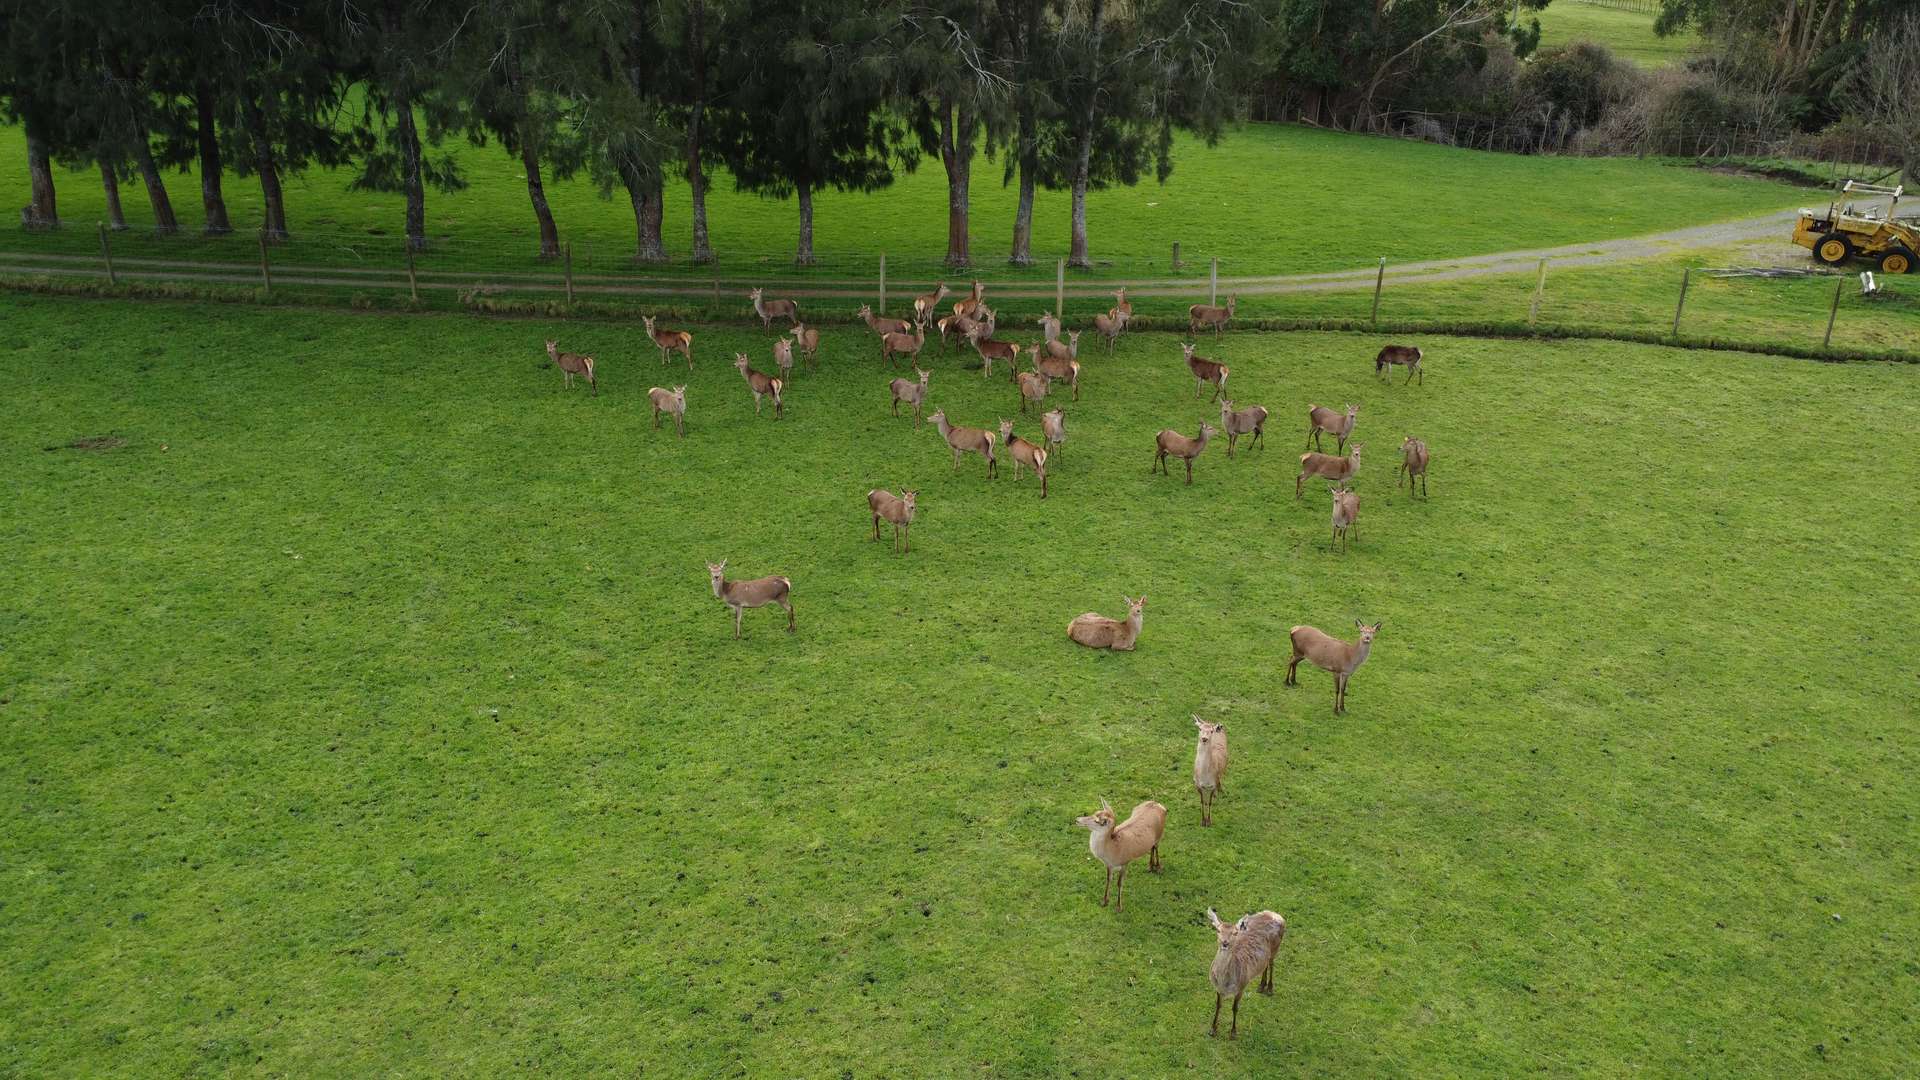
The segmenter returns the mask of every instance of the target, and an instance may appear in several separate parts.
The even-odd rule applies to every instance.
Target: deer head
[[[727,560],[723,559],[718,563],[710,563],[706,564],[709,571],[712,588],[716,597],[721,597],[724,572]]]
[[[1360,632],[1360,644],[1369,645],[1383,625],[1383,620],[1370,626],[1356,619],[1356,625]]]
[[[744,374],[748,370],[749,364],[749,358],[743,353],[736,353],[736,357],[733,365]]]
[[[1209,745],[1213,738],[1224,733],[1224,725],[1206,722],[1194,714],[1192,718],[1199,731],[1199,742],[1203,745]]]
[[[1101,796],[1099,810],[1092,814],[1076,818],[1075,824],[1080,827],[1098,831],[1104,831],[1111,828],[1115,821],[1115,814],[1105,798]]]

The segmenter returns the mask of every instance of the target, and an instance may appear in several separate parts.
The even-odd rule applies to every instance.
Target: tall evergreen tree
[[[938,155],[946,174],[948,194],[948,237],[945,261],[951,267],[971,266],[970,229],[971,168],[978,149],[982,125],[1009,102],[1011,85],[1004,73],[1005,59],[994,51],[997,20],[989,0],[948,0],[928,9],[909,7],[903,14],[904,30],[901,57],[908,70],[911,93],[910,105],[923,152]]]
[[[405,197],[404,231],[407,245],[416,251],[426,248],[425,192],[428,185],[445,192],[463,189],[467,185],[450,153],[431,159],[427,145],[437,146],[457,116],[440,93],[448,73],[445,66],[460,45],[460,36],[470,29],[464,10],[443,3],[379,0],[366,6],[345,5],[332,9],[333,34],[353,61],[353,72],[364,80],[365,105],[356,134],[361,147],[360,170],[350,188],[399,193]],[[427,120],[426,138],[421,133],[420,119]]]

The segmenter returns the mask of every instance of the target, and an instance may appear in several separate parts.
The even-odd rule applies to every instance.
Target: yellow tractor
[[[1861,208],[1837,198],[1823,216],[1810,209],[1801,209],[1792,239],[1795,244],[1810,249],[1817,260],[1830,266],[1839,266],[1854,258],[1870,261],[1884,274],[1902,274],[1914,271],[1920,244],[1920,224],[1913,219],[1896,219],[1895,211],[1904,189],[1846,181],[1841,189],[1840,196],[1859,195],[1890,198],[1883,211],[1877,203]]]

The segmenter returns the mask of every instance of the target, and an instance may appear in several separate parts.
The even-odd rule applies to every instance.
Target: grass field
[[[1661,38],[1653,32],[1656,13],[1624,10],[1571,0],[1558,0],[1536,14],[1542,26],[1540,46],[1544,48],[1563,46],[1579,41],[1591,41],[1604,45],[1619,56],[1645,68],[1656,68],[1683,61],[1698,44],[1697,35],[1689,31]]]
[[[1218,347],[1238,399],[1274,410],[1269,451],[1201,457],[1193,487],[1148,474],[1153,431],[1204,417],[1171,336],[1137,335],[1090,364],[1048,498],[971,460],[957,473],[934,432],[886,416],[885,377],[863,339],[835,332],[779,422],[755,418],[728,354],[766,355],[760,333],[697,327],[696,372],[664,371],[627,325],[1,297],[0,361],[13,416],[0,440],[0,790],[0,1073],[11,1075],[466,1074],[1158,1076],[1907,1076],[1920,1055],[1920,866],[1914,857],[1916,554],[1907,497],[1919,481],[1920,371],[1620,345],[1428,339],[1425,386],[1376,385],[1368,336],[1233,334]],[[1325,487],[1296,505],[1288,487],[1306,403],[1361,403],[1360,542],[1344,557],[1328,553]],[[1270,906],[1289,918],[1273,1000],[1248,995],[1240,1041],[1208,1040],[1209,904],[1230,916]],[[1099,873],[1073,820],[1104,795],[1123,808],[1151,796],[1171,808],[1163,875],[1133,874],[1123,914],[1098,907]],[[1289,625],[1346,629],[1357,616],[1386,623],[1339,719],[1323,672],[1282,690]],[[700,565],[725,556],[736,574],[791,576],[800,632],[758,610],[737,643]],[[1189,785],[1193,712],[1228,724],[1236,762],[1213,829],[1200,830]],[[1070,646],[1063,623],[1126,592],[1150,598],[1139,651],[1105,656]],[[1011,387],[940,358],[931,399],[968,423],[1016,414]],[[917,485],[923,506],[910,557],[866,539],[865,490]],[[1411,431],[1434,448],[1429,502],[1394,493],[1392,449]],[[547,335],[602,359],[598,399],[536,362]],[[688,439],[648,430],[647,385],[691,382]]]

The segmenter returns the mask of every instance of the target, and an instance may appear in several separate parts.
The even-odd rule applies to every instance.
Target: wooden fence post
[[[1056,303],[1054,315],[1063,322],[1065,321],[1064,302],[1064,259],[1058,259],[1056,267]]]
[[[886,307],[887,292],[886,283],[886,254],[882,251],[879,255],[878,282],[878,306],[877,313],[884,314]]]
[[[407,273],[411,300],[416,303],[419,301],[419,295],[415,264],[415,256],[413,244],[410,239],[405,244],[407,260]]]
[[[1528,322],[1530,327],[1536,323],[1541,304],[1546,272],[1547,260],[1543,258],[1539,260],[1536,286],[1531,303]]]
[[[566,302],[571,305],[574,301],[574,290],[571,248],[571,240],[565,243],[563,250]]]
[[[1172,242],[1172,269],[1177,270],[1182,266],[1181,254],[1181,243],[1177,240]]]
[[[1683,272],[1683,278],[1675,313],[1672,330],[1672,335],[1677,337],[1680,330],[1681,321],[1690,281],[1691,268],[1686,268]]]
[[[104,223],[99,223],[99,235],[107,277],[110,285],[117,284],[107,230]]]
[[[1217,306],[1218,272],[1218,256],[1213,256],[1211,263],[1209,301],[1209,306]]]
[[[1847,278],[1842,274],[1836,285],[1830,309],[1829,320],[1826,327],[1822,348],[1826,349],[1830,348],[1831,339],[1837,315],[1837,310],[1843,288]]]
[[[1380,257],[1376,278],[1376,285],[1373,296],[1371,320],[1377,327],[1381,296],[1384,280],[1384,269],[1386,262],[1385,257]]]
[[[260,266],[264,291],[270,293],[272,285],[268,256],[268,250],[265,227],[258,231],[258,243],[260,258]]]

